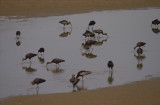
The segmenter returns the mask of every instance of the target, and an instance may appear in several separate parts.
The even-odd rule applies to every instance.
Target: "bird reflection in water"
[[[64,32],[65,30],[66,26],[65,28],[66,25],[70,25],[72,30],[72,25],[70,21],[65,20],[61,20],[63,21],[58,22],[64,26],[63,28]]]
[[[88,53],[87,50],[84,52],[83,53],[82,49],[80,50],[83,57],[84,55],[85,57],[90,59],[95,58],[98,56],[92,53],[93,51],[93,47],[90,53],[90,49]]]
[[[61,73],[65,70],[59,67],[53,68],[49,68],[47,65],[46,69],[47,71],[51,71],[53,73]]]
[[[69,31],[68,29],[67,32],[65,28],[63,29],[63,33],[62,33],[58,36],[63,37],[68,37],[66,36],[71,35],[72,31],[72,26]]]
[[[108,82],[110,84],[112,84],[113,80],[114,80],[113,75],[113,70],[111,70],[109,71]]]
[[[160,29],[158,28],[152,28],[152,30],[155,34],[159,34],[160,33]]]
[[[22,69],[29,73],[32,73],[38,70],[32,67],[31,68],[31,64],[29,64],[28,68],[27,66],[23,66],[22,64]]]
[[[19,46],[21,45],[21,41],[20,38],[16,38],[16,45]]]
[[[136,58],[138,62],[137,67],[138,70],[142,70],[143,66],[143,65],[142,61],[146,58],[144,54],[143,53],[143,49],[142,48],[138,48],[136,54],[137,52],[137,56],[134,52],[134,55]]]

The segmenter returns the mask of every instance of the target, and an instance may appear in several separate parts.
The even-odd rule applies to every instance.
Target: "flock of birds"
[[[99,29],[97,30],[93,30],[93,28],[96,23],[96,22],[92,20],[92,21],[89,22],[88,26],[88,30],[86,30],[86,31],[83,35],[83,36],[91,38],[89,37],[95,37],[95,34],[93,33],[97,33],[99,37],[100,34],[105,35],[107,35],[107,33],[103,33],[103,31]],[[71,84],[72,82],[73,87],[75,87],[80,80],[79,77],[82,77],[82,81],[84,77],[84,76],[88,75],[92,73],[91,71],[82,70],[78,72],[77,75],[73,74],[72,73],[72,77],[70,79]],[[37,54],[33,53],[27,53],[23,59],[22,57],[22,63],[25,60],[29,59],[31,64],[31,59],[36,56],[38,55],[38,53],[42,53],[41,54],[45,52],[45,50],[43,47],[39,49],[38,52]],[[137,51],[138,55],[138,56],[142,54],[143,53],[143,49],[141,47],[145,46],[147,44],[144,42],[139,42],[135,45],[134,50],[138,47]],[[64,62],[66,61],[64,60],[59,58],[55,58],[49,62],[46,63],[46,68],[48,64],[56,63],[54,64],[56,64],[56,68],[60,66],[59,63]],[[33,85],[37,84],[37,88],[39,84],[44,82],[47,80],[40,78],[36,78],[30,83]],[[66,25],[71,25],[72,28],[72,26],[71,22],[70,22],[66,20],[63,20],[59,22],[59,23],[63,24],[64,28],[63,26],[64,30]],[[108,61],[108,64],[107,64],[110,71],[113,71],[114,63],[112,61]],[[160,23],[160,21],[158,19],[154,19],[156,20],[152,21],[152,25],[157,25],[157,27]],[[87,40],[89,41],[85,41],[87,42],[82,45],[90,45],[94,43],[95,42],[91,40]],[[18,31],[16,33],[17,37],[20,37],[21,33],[22,32]],[[92,27],[92,31],[94,32],[89,31],[89,28]]]

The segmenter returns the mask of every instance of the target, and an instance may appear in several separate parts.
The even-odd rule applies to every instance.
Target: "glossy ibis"
[[[71,26],[72,28],[72,26],[71,22],[70,22],[66,20],[63,20],[58,23],[65,25],[64,26],[65,29],[65,26],[70,24]]]
[[[38,51],[37,55],[38,53],[42,53],[40,54],[44,53],[45,50],[42,46]]]
[[[141,47],[145,45],[147,43],[143,42],[138,42],[134,48],[135,50],[137,47]]]
[[[54,58],[51,62],[47,62],[46,65],[47,67],[48,64],[55,63],[56,64],[56,68],[58,63],[59,66],[59,63],[64,62],[65,62],[65,60],[57,58]]]
[[[36,55],[37,57],[37,54],[31,53],[27,53],[25,56],[25,58],[22,58],[22,62],[25,60],[29,59],[30,61],[31,64],[31,58],[35,57]]]
[[[80,75],[82,78],[83,81],[83,77],[86,75],[91,74],[91,71],[87,71],[83,70],[81,72],[80,70],[77,74],[76,78],[78,78]]]
[[[93,30],[93,32],[98,34],[99,37],[99,34],[106,35],[107,35],[107,33],[103,33],[103,30],[97,29],[98,30]]]
[[[93,29],[93,28],[96,23],[93,19],[92,21],[90,21],[88,25],[88,29],[89,31],[89,27],[92,26],[92,31]]]
[[[152,21],[152,24],[155,25],[159,25],[160,23],[160,21],[157,19],[156,19]]]
[[[114,65],[112,61],[108,61],[108,65],[107,63],[109,69],[113,70]]]
[[[78,83],[80,79],[76,78],[75,75],[74,73],[70,79],[70,81],[73,85],[74,86]]]
[[[85,33],[83,33],[83,36],[88,37],[95,37],[95,34],[92,32],[88,30],[87,29]]]
[[[40,78],[36,78],[30,83],[33,85],[37,84],[37,88],[39,84],[45,82],[47,80]]]

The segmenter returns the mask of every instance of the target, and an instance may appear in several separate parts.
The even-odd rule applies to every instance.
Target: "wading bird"
[[[89,31],[89,27],[92,26],[92,31],[93,29],[93,28],[96,23],[93,19],[92,21],[90,21],[88,25],[88,29]]]
[[[83,35],[83,36],[88,37],[95,37],[95,34],[93,32],[86,30],[85,34],[84,32]]]
[[[61,20],[63,21],[58,22],[64,25],[64,29],[65,27],[65,26],[70,24],[72,29],[72,25],[71,22],[70,22],[66,20]]]
[[[87,71],[83,70],[81,72],[80,70],[77,74],[76,78],[78,78],[80,75],[82,78],[83,81],[83,77],[86,75],[91,74],[91,71]]]
[[[159,25],[160,23],[160,21],[157,19],[156,19],[152,21],[152,24],[155,25]]]
[[[134,48],[135,50],[137,47],[141,47],[145,45],[147,43],[143,42],[138,42]]]
[[[25,58],[22,58],[22,62],[25,60],[29,59],[30,61],[31,64],[31,58],[35,57],[36,55],[37,57],[37,54],[31,53],[27,53],[25,56]]]
[[[20,38],[21,32],[20,31],[16,31],[16,37],[19,38]]]
[[[108,61],[108,65],[107,63],[109,69],[113,70],[114,65],[112,61]]]
[[[80,79],[76,78],[75,75],[74,73],[70,79],[70,81],[73,85],[73,87],[78,83]]]
[[[37,88],[39,84],[45,82],[47,80],[40,78],[36,78],[30,83],[33,85],[37,84],[35,85],[37,85]]]
[[[107,35],[107,33],[103,33],[103,30],[97,29],[98,30],[93,30],[93,32],[98,34],[98,37],[101,33],[103,35]]]
[[[43,55],[45,50],[42,46],[38,51],[37,55],[39,53],[41,53],[42,54],[43,52]]]
[[[57,58],[54,58],[51,62],[47,62],[46,65],[47,67],[48,64],[55,63],[56,65],[57,68],[57,63],[60,67],[59,63],[64,62],[65,62],[65,60]]]

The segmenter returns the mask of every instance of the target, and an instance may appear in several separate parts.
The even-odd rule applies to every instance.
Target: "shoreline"
[[[114,10],[125,9],[123,10],[128,10],[140,8],[151,8],[156,7],[154,8],[160,7],[160,1],[158,0],[117,0],[80,0],[82,1],[76,0],[68,0],[70,1],[62,0],[46,0],[48,1],[40,0],[36,1],[32,0],[13,0],[15,1],[9,0],[1,0],[0,3],[0,16],[15,16],[34,17],[42,17],[59,15],[74,14],[85,13],[95,11]]]
[[[160,77],[156,77],[145,80],[129,83],[124,85],[109,87],[91,90],[78,92],[60,93],[47,94],[31,95],[26,95],[11,97],[6,98],[1,100],[0,103],[2,105],[20,105],[18,104],[27,105],[51,105],[49,104],[62,105],[66,104],[69,105],[76,105],[74,104],[81,105],[114,105],[140,105],[156,105],[160,104],[160,99],[159,101],[160,93]]]

